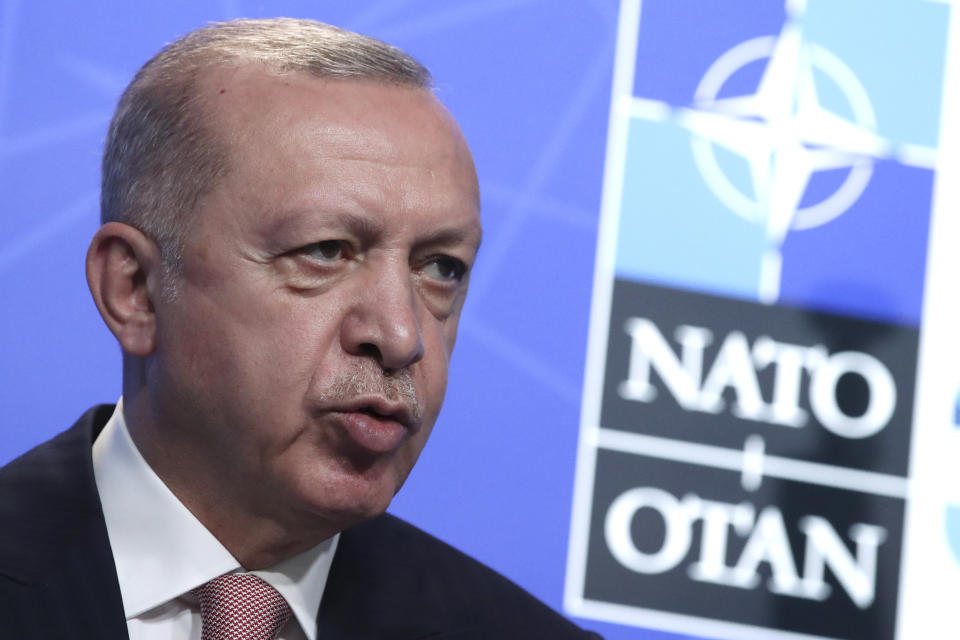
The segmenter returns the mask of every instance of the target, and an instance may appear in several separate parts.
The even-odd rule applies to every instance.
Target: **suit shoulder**
[[[102,427],[114,408],[108,405],[102,405],[89,410],[69,429],[28,451],[0,468],[0,508],[13,512],[25,510],[32,511],[46,499],[61,500],[65,498],[75,498],[78,491],[89,491],[90,485],[78,486],[93,480],[91,453],[93,435],[98,426]]]
[[[90,449],[95,428],[102,425],[113,411],[112,407],[104,405],[90,410],[68,430],[23,454],[0,469],[0,521],[6,524],[0,528],[0,572],[12,575],[33,574],[41,559],[57,552],[88,527],[95,527],[102,522],[93,474]]]
[[[386,514],[356,526],[342,534],[331,572],[331,583],[348,577],[349,585],[345,592],[329,591],[330,598],[358,597],[370,602],[371,612],[398,607],[397,624],[420,625],[416,632],[458,629],[476,633],[477,637],[582,639],[598,637],[585,632],[505,577],[448,544],[396,517]]]

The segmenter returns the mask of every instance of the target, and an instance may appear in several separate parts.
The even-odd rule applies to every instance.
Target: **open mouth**
[[[360,407],[356,412],[365,414],[375,418],[383,420],[392,418],[389,414],[385,414],[378,411],[372,407]]]
[[[360,407],[353,410],[338,413],[339,419],[345,432],[353,442],[368,451],[378,453],[387,453],[397,448],[409,432],[408,428],[392,414],[385,414],[372,407]]]

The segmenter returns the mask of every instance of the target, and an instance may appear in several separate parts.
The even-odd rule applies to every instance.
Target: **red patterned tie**
[[[222,575],[193,590],[200,603],[202,623],[202,640],[273,640],[292,614],[286,600],[270,585],[255,575],[247,573]]]

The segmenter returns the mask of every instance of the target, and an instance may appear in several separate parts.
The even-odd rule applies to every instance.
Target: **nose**
[[[403,369],[422,359],[424,352],[420,323],[417,312],[418,301],[410,275],[410,267],[406,263],[368,270],[358,287],[355,303],[344,319],[341,329],[341,342],[344,350],[353,355],[374,358],[385,371],[392,371]]]

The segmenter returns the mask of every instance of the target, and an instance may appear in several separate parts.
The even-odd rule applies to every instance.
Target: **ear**
[[[156,332],[156,316],[153,297],[159,290],[161,271],[161,253],[156,243],[134,227],[119,222],[109,222],[101,227],[93,237],[86,258],[86,273],[88,285],[100,314],[126,354],[143,357],[150,355],[155,348]]]

